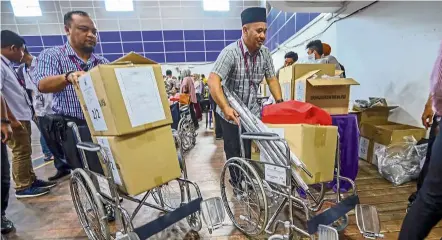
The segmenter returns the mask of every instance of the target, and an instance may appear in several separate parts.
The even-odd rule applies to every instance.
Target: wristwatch
[[[9,119],[1,118],[1,123],[4,124],[10,124],[11,122]]]
[[[70,71],[66,73],[65,76],[65,80],[68,84],[72,84],[68,79],[69,75],[73,73],[74,72],[76,71]]]
[[[283,99],[278,99],[280,100],[276,100],[276,103],[280,103],[284,101]]]

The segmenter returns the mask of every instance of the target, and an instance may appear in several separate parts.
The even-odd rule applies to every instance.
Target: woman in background
[[[195,74],[193,75],[194,79],[194,84],[197,100],[197,104],[194,105],[196,117],[197,118],[199,122],[200,121],[202,120],[202,116],[201,103],[203,99],[202,97],[202,93],[204,85],[201,79],[199,74]]]
[[[195,128],[199,128],[199,124],[196,116],[194,107],[197,103],[197,99],[195,90],[194,81],[192,77],[190,69],[186,69],[182,71],[182,74],[183,80],[181,84],[180,93],[183,93],[191,95],[190,96],[189,109],[193,123],[194,123]]]

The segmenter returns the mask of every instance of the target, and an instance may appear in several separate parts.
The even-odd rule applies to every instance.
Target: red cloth
[[[262,113],[262,120],[264,123],[275,124],[307,124],[332,125],[332,119],[329,113],[322,109],[316,106],[311,104],[292,100],[292,101],[283,102],[283,103],[269,105],[264,107]]]
[[[199,103],[194,103],[193,105],[195,110],[195,114],[197,119],[202,119],[202,112],[201,107]]]

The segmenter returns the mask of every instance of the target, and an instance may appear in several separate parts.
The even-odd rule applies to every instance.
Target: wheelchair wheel
[[[268,207],[267,200],[262,183],[262,181],[257,172],[250,163],[240,158],[231,158],[226,163],[223,168],[220,181],[221,187],[221,195],[224,205],[229,216],[234,225],[242,232],[251,237],[259,236],[264,230],[268,220]],[[231,176],[237,179],[238,183],[234,183],[230,180]]]
[[[175,180],[173,180],[169,182],[160,186],[155,189],[153,197],[156,203],[164,208],[169,211],[172,211],[180,207],[185,201],[185,196],[184,189],[182,185],[179,181]]]
[[[89,239],[98,240],[110,240],[110,233],[106,219],[107,219],[103,205],[103,204],[99,198],[95,187],[90,178],[84,170],[80,169],[76,169],[72,174],[70,182],[70,187],[73,203],[82,226]]]
[[[186,218],[187,221],[189,225],[192,230],[197,232],[201,230],[202,226],[202,224],[201,215],[199,211],[197,212],[192,214],[187,217]]]

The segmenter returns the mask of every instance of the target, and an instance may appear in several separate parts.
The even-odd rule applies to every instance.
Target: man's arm
[[[282,93],[280,85],[278,79],[275,77],[274,77],[270,79],[266,79],[269,86],[270,92],[271,92],[273,96],[276,101],[281,100],[282,100]]]
[[[223,112],[226,119],[233,121],[239,125],[239,118],[238,120],[239,115],[234,109],[230,107],[227,100],[224,95],[221,83],[222,79],[227,80],[230,72],[234,65],[234,59],[230,50],[224,49],[218,57],[216,61],[213,69],[209,76],[208,81],[209,91],[213,99],[218,106]]]
[[[432,98],[431,94],[430,94],[426,103],[424,109],[421,119],[422,120],[422,124],[428,129],[431,125],[432,124],[432,120],[434,113],[432,109]]]

